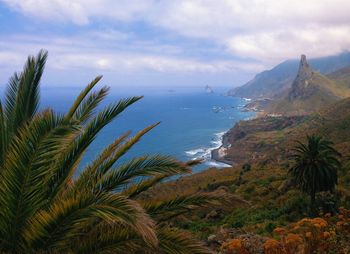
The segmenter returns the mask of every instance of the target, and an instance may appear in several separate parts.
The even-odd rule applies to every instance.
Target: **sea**
[[[219,147],[222,143],[223,134],[241,120],[249,119],[254,116],[254,112],[244,112],[242,109],[247,102],[247,99],[225,96],[226,89],[216,90],[212,93],[208,93],[204,88],[183,89],[175,90],[145,89],[136,89],[124,90],[112,88],[104,104],[112,103],[129,96],[136,95],[144,95],[144,98],[129,107],[114,121],[104,128],[88,149],[80,165],[80,170],[98,155],[104,148],[118,137],[129,130],[134,134],[146,127],[159,121],[161,122],[158,126],[144,136],[118,163],[122,163],[138,156],[159,154],[172,156],[178,160],[185,161],[202,158],[204,163],[195,167],[192,171],[197,172],[210,167],[225,168],[229,165],[211,160],[211,150]],[[80,91],[80,88],[66,88],[44,87],[41,94],[41,108],[51,107],[57,111],[63,113],[67,111]]]

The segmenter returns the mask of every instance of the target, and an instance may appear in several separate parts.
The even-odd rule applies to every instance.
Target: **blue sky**
[[[28,54],[35,54],[41,48],[49,50],[49,58],[43,84],[47,86],[83,86],[96,75],[103,74],[105,83],[111,86],[133,88],[140,87],[202,87],[206,85],[231,87],[243,84],[259,72],[287,59],[296,58],[303,53],[311,57],[325,56],[339,53],[350,48],[350,0],[310,0],[298,1],[274,0],[110,0],[0,0],[0,83],[4,84],[15,70],[20,70]]]

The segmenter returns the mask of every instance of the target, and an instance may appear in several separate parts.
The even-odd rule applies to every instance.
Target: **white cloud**
[[[96,35],[95,31],[84,35],[72,37],[54,37],[50,36],[46,37],[28,36],[14,36],[0,39],[0,67],[9,71],[18,70],[22,67],[24,60],[28,54],[35,54],[43,47],[49,51],[49,62],[48,67],[52,70],[77,70],[107,72],[113,72],[114,74],[142,72],[173,73],[215,73],[232,72],[232,73],[261,71],[264,66],[253,62],[247,62],[227,60],[216,60],[204,61],[199,59],[181,56],[176,54],[179,50],[170,50],[172,54],[160,54],[159,50],[171,48],[171,46],[163,45],[152,45],[148,42],[148,47],[139,46],[140,42],[135,43],[129,42],[127,47],[123,44],[119,47],[115,45],[115,41],[104,40],[99,44],[95,44],[92,38]],[[101,34],[100,38],[107,37]]]
[[[226,41],[227,45],[232,54],[263,59],[266,61],[271,61],[277,59],[295,58],[297,53],[302,53],[314,57],[318,57],[330,55],[350,49],[350,27],[344,27],[324,28],[315,27],[313,28],[307,28],[300,30],[291,29],[287,31],[281,30],[270,32],[259,32],[252,34],[248,34],[233,36]]]
[[[239,57],[253,57],[265,62],[264,56],[276,61],[282,60],[287,57],[297,57],[300,53],[309,51],[314,56],[338,53],[341,49],[350,49],[349,31],[350,25],[350,0],[309,0],[301,1],[279,0],[215,0],[181,0],[167,1],[145,0],[54,0],[50,1],[44,0],[2,0],[10,7],[27,15],[56,22],[70,22],[83,26],[96,19],[104,19],[128,22],[135,21],[143,21],[155,26],[161,27],[191,38],[202,38],[213,41],[219,45],[227,46],[228,51]]]

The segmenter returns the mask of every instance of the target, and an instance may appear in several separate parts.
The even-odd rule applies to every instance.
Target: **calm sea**
[[[156,92],[146,91],[142,93],[120,92],[112,88],[106,103],[114,101],[132,94],[136,95],[145,94],[144,98],[130,107],[118,118],[103,130],[91,146],[82,162],[82,166],[91,160],[107,145],[127,130],[131,130],[133,134],[151,124],[160,121],[160,125],[144,136],[139,143],[134,146],[127,155],[122,158],[121,162],[128,160],[136,156],[148,154],[157,154],[170,155],[182,161],[199,158],[204,158],[204,163],[196,167],[193,171],[199,171],[212,166],[221,167],[228,166],[210,159],[210,151],[221,145],[222,135],[238,121],[252,117],[253,113],[240,111],[246,102],[244,99],[224,96],[219,91],[209,94],[203,89],[193,89],[189,91],[172,91]],[[75,88],[43,88],[42,93],[42,107],[50,106],[61,112],[65,112],[69,107],[80,90]]]

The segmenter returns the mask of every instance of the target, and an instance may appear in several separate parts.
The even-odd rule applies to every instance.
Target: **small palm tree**
[[[337,183],[337,171],[341,165],[338,159],[341,155],[332,146],[332,142],[326,140],[318,136],[313,135],[307,137],[307,144],[300,143],[299,141],[297,146],[293,149],[294,153],[292,157],[294,161],[292,166],[289,171],[298,187],[304,192],[310,195],[312,213],[315,213],[315,196],[317,192],[326,191],[333,191],[335,186]]]
[[[51,108],[39,112],[39,85],[48,53],[42,50],[36,57],[29,57],[23,71],[10,79],[4,102],[0,107],[0,232],[0,252],[11,253],[179,253],[209,253],[202,243],[180,229],[170,228],[166,222],[170,219],[189,211],[216,202],[218,197],[204,193],[178,197],[158,202],[143,199],[141,194],[163,180],[176,175],[191,172],[190,167],[198,162],[181,163],[170,157],[158,155],[136,158],[123,164],[118,164],[118,160],[145,134],[159,123],[149,126],[131,138],[129,132],[118,138],[108,146],[75,177],[75,173],[84,154],[99,132],[129,106],[143,97],[131,97],[106,106],[102,111],[96,112],[98,106],[108,93],[108,88],[104,87],[96,91],[91,91],[102,77],[97,77],[82,91],[66,114],[57,114]]]

